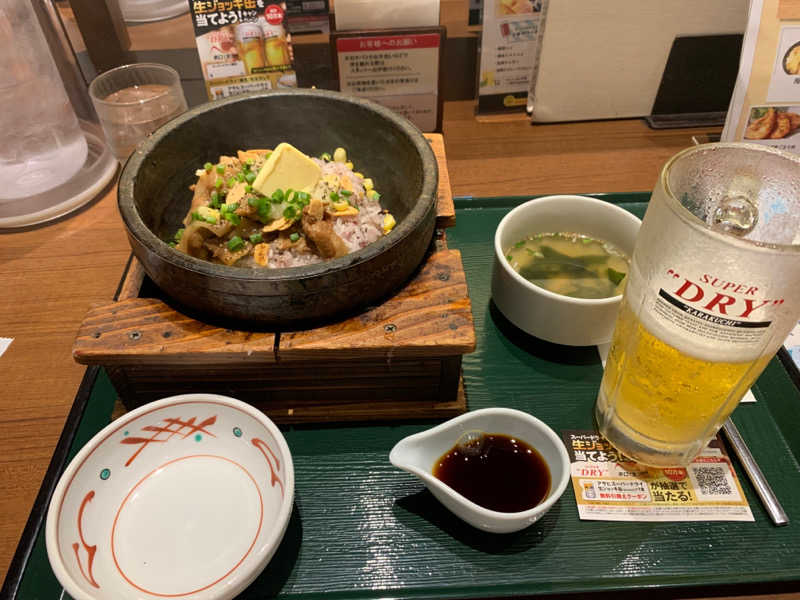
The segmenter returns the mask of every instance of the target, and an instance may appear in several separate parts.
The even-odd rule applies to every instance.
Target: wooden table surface
[[[107,302],[113,297],[130,251],[116,204],[116,187],[110,187],[100,197],[76,213],[48,225],[0,234],[0,337],[14,338],[0,362],[3,375],[0,409],[0,578],[3,581],[85,369],[71,359],[71,346],[78,327],[91,304]],[[444,135],[453,195],[495,196],[536,194],[644,191],[652,188],[661,165],[674,153],[692,144],[692,136],[719,130],[688,129],[653,131],[642,120],[627,120],[541,125],[531,126],[523,116],[476,120],[471,101],[445,104]],[[800,593],[747,596],[753,598],[800,598]]]

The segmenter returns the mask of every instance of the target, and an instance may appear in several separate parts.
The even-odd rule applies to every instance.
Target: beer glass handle
[[[727,419],[722,428],[762,502],[774,524],[780,526],[788,524],[789,520],[787,515],[748,448],[738,429],[731,419]]]

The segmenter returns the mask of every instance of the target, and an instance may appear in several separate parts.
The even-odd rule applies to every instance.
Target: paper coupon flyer
[[[720,439],[716,437],[697,458],[686,467],[662,468],[650,467],[634,462],[617,452],[610,443],[593,430],[569,430],[562,433],[571,462],[571,479],[580,518],[584,520],[627,521],[755,521],[730,459]]]

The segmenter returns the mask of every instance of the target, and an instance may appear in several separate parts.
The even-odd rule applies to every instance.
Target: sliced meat
[[[308,215],[316,219],[322,219],[324,215],[324,206],[323,202],[320,198],[312,196],[308,205],[304,211],[305,212],[307,211]]]
[[[234,251],[229,250],[225,241],[218,239],[209,239],[204,242],[205,249],[206,247],[212,256],[224,264],[229,266],[234,264],[240,259],[249,254],[252,246],[249,242],[245,242],[241,249]]]
[[[315,246],[323,258],[333,258],[342,256],[348,253],[349,250],[343,240],[334,232],[332,223],[327,220],[318,218],[309,213],[309,205],[303,209],[303,215],[301,220],[302,228],[306,236]]]

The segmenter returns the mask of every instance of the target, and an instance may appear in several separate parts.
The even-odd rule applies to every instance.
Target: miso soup
[[[610,243],[575,233],[544,233],[531,236],[516,243],[504,253],[511,267],[530,282],[551,292],[576,298],[595,299],[611,297],[622,293],[629,266],[629,259],[624,253]]]

